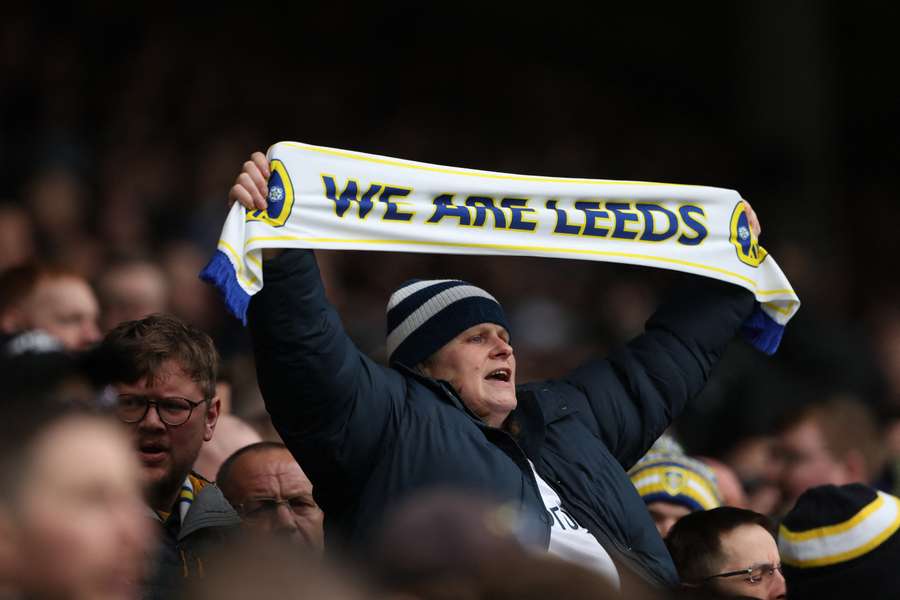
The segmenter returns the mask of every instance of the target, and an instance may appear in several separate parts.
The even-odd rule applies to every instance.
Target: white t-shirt
[[[532,463],[529,461],[535,476],[542,499],[547,510],[551,517],[551,536],[548,551],[564,559],[597,571],[607,578],[618,589],[620,585],[618,572],[610,556],[593,535],[562,508],[559,496],[537,473]]]

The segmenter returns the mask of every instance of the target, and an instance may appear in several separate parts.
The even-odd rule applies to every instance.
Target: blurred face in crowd
[[[783,432],[778,439],[783,462],[782,472],[780,480],[786,509],[790,508],[801,494],[811,487],[827,484],[842,485],[854,482],[865,482],[865,464],[862,456],[851,451],[844,460],[835,457],[828,447],[826,439],[815,418],[808,418]]]
[[[166,312],[168,304],[168,284],[161,269],[149,263],[137,263],[112,269],[103,276],[98,287],[103,304],[103,323],[105,331],[111,329],[118,324],[125,321],[137,320],[151,314]]]
[[[4,329],[9,332],[36,329],[43,330],[59,340],[67,350],[81,350],[101,339],[98,324],[99,310],[97,301],[92,290],[83,279],[72,276],[46,277],[38,282],[32,294],[4,318]]]
[[[261,435],[252,427],[238,417],[224,413],[224,403],[221,403],[219,416],[216,426],[215,436],[209,441],[203,444],[197,459],[194,464],[193,471],[213,482],[221,466],[226,459],[239,449],[262,441]]]
[[[777,440],[771,436],[754,436],[741,441],[729,454],[726,461],[735,471],[746,494],[745,507],[762,514],[771,515],[777,511],[782,501],[782,493],[779,482],[781,474],[781,458],[777,448]]]
[[[780,559],[775,540],[767,530],[757,524],[746,524],[733,529],[721,535],[721,559],[717,574],[727,573],[754,568],[750,574],[740,574],[732,576],[715,578],[711,580],[714,587],[725,594],[765,600],[773,600],[786,597],[786,588],[785,581],[780,571]]]
[[[687,507],[677,504],[657,501],[647,504],[647,509],[651,516],[661,537],[665,538],[674,524],[681,518],[691,512]]]
[[[143,378],[132,384],[115,384],[120,404],[134,398],[147,398],[153,401],[164,401],[168,399],[185,399],[197,405],[191,409],[189,418],[182,424],[175,426],[166,424],[160,417],[155,405],[150,405],[140,421],[128,425],[131,429],[134,447],[141,464],[147,502],[154,509],[167,512],[172,510],[179,490],[197,457],[203,442],[212,439],[219,412],[219,403],[216,398],[207,403],[198,384],[189,377],[178,363],[170,360],[163,363],[153,379]]]
[[[113,425],[90,417],[70,417],[52,426],[36,440],[15,507],[0,516],[5,539],[12,544],[9,555],[13,557],[13,578],[26,598],[100,599],[137,599],[147,552],[153,542],[153,533],[144,514],[136,462],[121,431]]]
[[[723,505],[741,508],[748,508],[748,500],[742,484],[734,470],[726,464],[714,459],[707,457],[702,457],[700,460],[713,470],[718,488],[721,496]]]
[[[230,503],[236,507],[244,520],[244,526],[256,532],[283,534],[291,541],[305,546],[319,553],[323,548],[323,525],[324,515],[313,498],[313,486],[288,450],[281,448],[274,448],[257,451],[252,451],[238,457],[231,468],[228,485],[223,491]]]
[[[35,248],[33,227],[27,212],[18,206],[10,205],[0,205],[0,271],[24,263],[33,257]]]
[[[499,427],[516,406],[515,377],[516,362],[509,341],[509,335],[505,328],[495,324],[484,323],[469,328],[458,335],[427,360],[421,367],[424,373],[434,378],[448,381],[457,392],[465,405],[476,415],[493,427]]]

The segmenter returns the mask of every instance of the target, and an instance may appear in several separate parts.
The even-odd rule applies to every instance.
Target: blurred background
[[[676,435],[689,451],[741,462],[740,441],[770,434],[784,409],[838,393],[851,395],[875,410],[892,454],[900,454],[900,359],[900,289],[893,261],[899,252],[897,190],[890,185],[897,169],[900,107],[893,40],[898,11],[882,3],[820,1],[717,3],[595,3],[587,7],[420,3],[354,3],[337,0],[326,3],[251,3],[228,7],[213,3],[6,3],[0,17],[0,270],[35,258],[64,264],[87,277],[100,298],[104,330],[140,308],[173,312],[212,333],[224,358],[234,413],[265,425],[246,332],[225,313],[215,293],[196,278],[213,251],[226,211],[226,193],[249,154],[279,140],[293,140],[423,161],[519,173],[691,183],[735,188],[752,203],[763,224],[762,243],[777,259],[804,303],[776,356],[767,359],[736,341],[706,392],[676,426]],[[362,350],[383,356],[384,308],[389,293],[408,277],[461,276],[494,291],[511,318],[522,380],[556,375],[634,335],[678,277],[654,270],[570,261],[390,254],[376,270],[362,253],[319,253],[329,293]],[[737,468],[748,487],[754,476],[747,465]]]

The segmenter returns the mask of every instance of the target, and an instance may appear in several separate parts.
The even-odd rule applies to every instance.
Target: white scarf
[[[777,348],[784,326],[799,308],[799,299],[773,258],[758,244],[751,231],[740,194],[732,190],[702,186],[516,175],[443,166],[284,141],[269,148],[270,174],[266,211],[248,211],[236,202],[228,216],[214,257],[200,276],[220,287],[232,312],[244,321],[250,297],[263,287],[261,252],[262,248],[316,248],[487,255],[543,256],[634,264],[682,271],[733,283],[752,291],[760,305],[743,330],[752,344],[770,354]]]

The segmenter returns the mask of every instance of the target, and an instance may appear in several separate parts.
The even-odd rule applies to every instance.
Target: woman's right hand
[[[267,183],[270,173],[267,158],[262,152],[257,151],[252,154],[250,159],[243,164],[242,170],[236,179],[228,194],[228,204],[230,208],[237,201],[248,210],[264,210],[268,207],[266,200],[268,193]],[[262,249],[263,261],[277,257],[283,250],[275,248]]]
[[[266,200],[268,192],[267,181],[270,175],[267,157],[261,152],[257,151],[252,154],[249,160],[244,163],[241,172],[236,179],[228,194],[228,206],[230,207],[237,201],[248,210],[264,210],[268,207]]]

